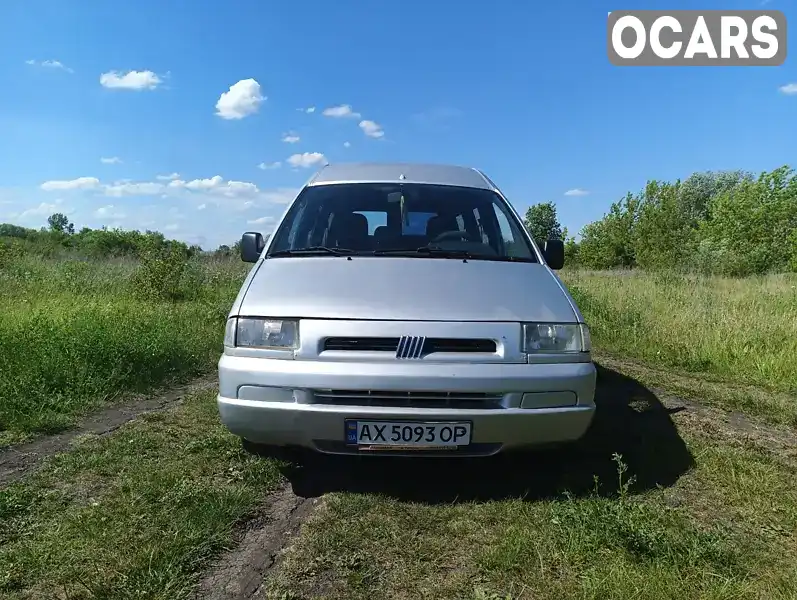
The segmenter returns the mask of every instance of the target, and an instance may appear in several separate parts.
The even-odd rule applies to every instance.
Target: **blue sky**
[[[706,169],[768,170],[797,159],[797,95],[780,89],[797,81],[794,58],[779,67],[613,67],[606,57],[606,17],[611,9],[694,8],[693,3],[629,0],[619,5],[592,0],[539,3],[503,0],[481,3],[449,0],[364,3],[356,0],[286,2],[179,0],[4,0],[1,9],[0,53],[0,220],[39,228],[53,211],[66,212],[77,227],[151,228],[206,247],[232,242],[245,230],[269,231],[293,194],[320,165],[314,161],[375,160],[428,161],[471,165],[484,169],[522,213],[532,202],[555,201],[562,223],[573,233],[604,214],[611,202],[642,187],[648,178],[673,179]],[[699,8],[755,9],[763,0],[718,2],[707,0]],[[792,2],[770,0],[765,5],[797,18]],[[567,196],[568,189],[588,192]]]

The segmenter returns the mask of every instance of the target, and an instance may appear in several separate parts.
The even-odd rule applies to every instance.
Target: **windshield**
[[[412,183],[353,183],[312,186],[305,188],[296,200],[276,232],[266,257],[322,255],[336,256],[349,255],[416,256],[420,258],[462,257],[486,260],[512,260],[537,262],[536,254],[523,234],[522,226],[499,195],[490,190],[465,187]]]

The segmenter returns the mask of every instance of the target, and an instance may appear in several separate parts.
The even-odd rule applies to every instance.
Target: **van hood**
[[[569,297],[552,271],[542,264],[452,259],[389,257],[325,257],[290,257],[261,260],[250,275],[248,288],[240,294],[231,314],[246,316],[285,317],[331,319],[465,321],[510,321],[577,322],[580,316],[572,307]]]

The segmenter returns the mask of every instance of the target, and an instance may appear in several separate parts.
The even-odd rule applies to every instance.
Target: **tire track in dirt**
[[[125,424],[147,413],[162,411],[180,403],[185,397],[210,389],[217,384],[217,375],[213,374],[170,389],[157,395],[142,396],[127,402],[107,408],[85,418],[74,428],[58,434],[42,437],[30,442],[8,447],[0,450],[0,486],[7,485],[35,469],[44,458],[67,450],[74,438],[84,434],[107,435]]]
[[[797,473],[797,433],[786,427],[760,423],[739,412],[727,411],[702,405],[696,402],[669,395],[664,390],[653,389],[664,406],[670,409],[686,409],[674,417],[677,423],[678,418],[691,421],[692,425],[702,430],[708,436],[721,439],[727,444],[747,443],[775,457]]]
[[[776,457],[789,466],[797,469],[797,431],[792,427],[764,422],[759,418],[749,416],[739,411],[705,404],[697,400],[684,398],[681,394],[668,391],[666,383],[661,386],[651,385],[645,386],[665,408],[674,411],[674,420],[686,419],[710,436],[721,438],[726,442],[747,442]],[[646,374],[663,372],[635,361],[615,357],[601,356],[595,362],[632,377],[640,373]],[[751,395],[762,391],[751,385],[741,385],[724,382],[714,382],[714,386],[748,391]],[[700,378],[687,374],[682,374],[674,370],[664,370],[670,376],[687,380],[695,380]],[[797,397],[790,398],[797,403]],[[782,396],[790,396],[782,392]]]
[[[199,583],[195,596],[196,600],[247,600],[258,597],[265,580],[276,565],[282,552],[288,547],[291,539],[298,534],[301,526],[321,500],[320,498],[306,498],[297,496],[288,484],[270,496],[267,503],[256,516],[243,524],[238,533],[234,547],[222,556],[206,573]]]

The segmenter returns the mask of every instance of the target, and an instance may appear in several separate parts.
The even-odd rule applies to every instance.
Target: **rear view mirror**
[[[244,262],[255,263],[259,258],[265,246],[265,241],[261,233],[255,232],[247,232],[243,234],[241,241],[241,258]]]
[[[546,262],[551,269],[558,270],[562,268],[564,264],[565,253],[564,250],[564,243],[562,240],[554,239],[550,239],[545,242],[543,253]]]

